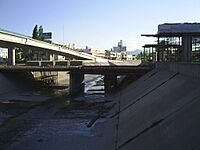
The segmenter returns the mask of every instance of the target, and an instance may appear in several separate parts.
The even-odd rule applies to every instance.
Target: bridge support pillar
[[[69,91],[71,95],[75,95],[81,93],[85,92],[84,91],[84,84],[83,82],[84,78],[84,74],[74,73],[70,73],[70,80]]]
[[[185,62],[190,62],[191,60],[192,45],[192,37],[188,35],[184,35],[186,36],[183,36],[182,41],[183,48],[182,53],[182,61]]]
[[[117,76],[115,75],[104,75],[104,85],[105,93],[109,93],[113,91],[117,84]]]
[[[15,49],[13,47],[9,47],[8,50],[8,65],[10,65],[14,66],[15,64]]]

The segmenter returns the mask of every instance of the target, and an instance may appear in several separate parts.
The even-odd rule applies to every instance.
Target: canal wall
[[[135,149],[144,150],[168,150],[200,149],[200,137],[199,133],[200,119],[200,78],[199,74],[200,66],[192,64],[159,63],[156,68],[128,86],[124,89],[118,92],[113,98],[115,98],[115,107],[111,112],[110,120],[105,125],[105,132],[111,132],[114,136],[110,139],[110,143],[113,143],[112,149],[125,150]]]

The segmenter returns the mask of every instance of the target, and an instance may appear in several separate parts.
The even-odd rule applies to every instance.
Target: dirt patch
[[[22,112],[27,109],[27,108],[32,106],[36,104],[37,103],[29,102],[25,102],[17,100],[18,101],[14,101],[4,102],[0,103],[0,112],[8,114],[14,114]]]
[[[8,144],[9,143],[18,135],[19,135],[20,131],[23,131],[26,124],[27,124],[26,121],[28,120],[21,120],[20,116],[24,115],[25,114],[32,108],[36,105],[37,105],[37,103],[23,102],[22,101],[20,102],[0,103],[0,113],[2,114],[1,116],[0,133],[0,148],[4,149],[4,145]]]
[[[71,102],[66,102],[66,104],[65,106],[60,108],[55,114],[56,119],[57,118],[72,119],[92,119],[100,115],[102,119],[103,118],[107,116],[106,115],[108,112],[112,107],[111,103],[107,102],[93,102],[77,101],[73,101]]]

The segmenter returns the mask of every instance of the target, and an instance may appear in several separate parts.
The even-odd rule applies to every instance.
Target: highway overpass
[[[16,33],[15,33],[1,29],[0,30],[0,47],[10,48],[11,47],[15,47],[27,49],[36,50],[41,50],[50,52],[52,54],[56,54],[82,60],[91,60],[102,61],[106,61],[106,59],[101,58],[93,56],[89,54],[82,52],[78,52],[74,50],[58,45],[42,41],[34,39],[28,36],[23,35]]]

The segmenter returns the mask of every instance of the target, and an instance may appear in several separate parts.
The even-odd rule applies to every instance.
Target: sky
[[[42,25],[45,32],[53,32],[53,41],[63,44],[74,43],[76,47],[81,48],[87,46],[93,48],[108,50],[117,45],[120,40],[123,40],[128,50],[142,49],[142,46],[146,43],[152,42],[152,39],[148,39],[147,37],[141,37],[141,34],[151,34],[156,33],[158,24],[169,23],[200,22],[200,0],[0,0],[0,28],[30,36],[32,35],[32,31],[35,25]]]

